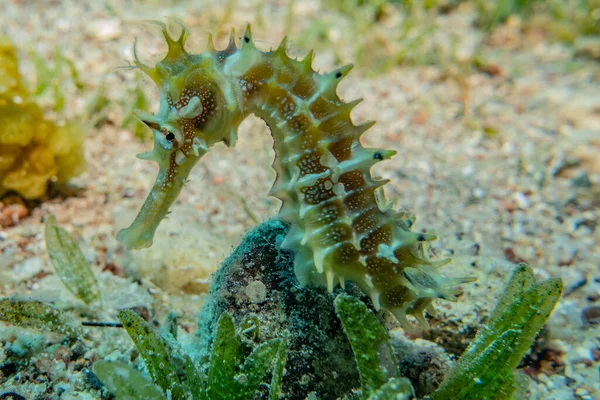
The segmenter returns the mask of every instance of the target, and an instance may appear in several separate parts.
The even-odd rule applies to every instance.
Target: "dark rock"
[[[591,188],[592,184],[590,180],[589,175],[585,172],[584,172],[571,180],[571,184],[576,187],[585,188]]]
[[[588,326],[600,324],[600,306],[591,306],[584,308],[582,311],[582,318],[584,325],[584,326]]]
[[[262,341],[273,338],[282,338],[287,331],[288,337],[288,354],[283,385],[284,399],[304,399],[310,392],[315,392],[319,398],[332,399],[340,397],[359,387],[360,383],[352,351],[334,310],[333,301],[336,293],[330,295],[325,289],[310,287],[300,287],[294,274],[292,253],[279,248],[288,230],[287,224],[278,220],[271,220],[262,224],[248,234],[231,256],[227,259],[214,276],[209,299],[199,317],[198,338],[205,354],[200,354],[201,359],[207,360],[216,322],[223,312],[229,312],[234,318],[238,326],[248,324],[249,320],[258,319],[260,326],[258,338],[254,335],[247,339]],[[358,297],[363,294],[350,284],[345,290]],[[260,293],[249,293],[258,287]]]
[[[421,341],[422,344],[418,344],[407,338],[402,334],[395,330],[390,337],[390,341],[396,357],[400,374],[408,378],[411,382],[418,398],[422,398],[432,393],[441,383],[445,374],[451,366],[450,358],[446,352],[442,347],[431,342]]]

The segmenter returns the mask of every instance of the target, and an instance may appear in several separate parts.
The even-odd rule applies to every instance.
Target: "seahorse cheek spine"
[[[254,47],[249,26],[241,39],[241,47],[236,47],[233,31],[228,47],[220,52],[215,49],[210,38],[207,51],[201,55],[188,54],[183,48],[188,32],[184,27],[179,40],[172,40],[163,24],[163,32],[169,46],[168,55],[152,69],[136,60],[136,64],[156,82],[161,92],[161,108],[156,116],[145,115],[141,117],[155,132],[155,148],[146,159],[159,159],[159,178],[132,227],[119,233],[118,238],[131,247],[140,242],[145,245],[177,196],[191,168],[212,145],[220,141],[234,146],[239,124],[248,114],[255,114],[267,123],[274,137],[276,179],[270,194],[283,201],[279,216],[292,226],[282,246],[295,252],[295,273],[301,284],[315,283],[325,285],[330,293],[337,284],[344,286],[346,279],[355,282],[370,296],[376,309],[384,308],[392,312],[405,328],[410,328],[405,315],[412,314],[426,326],[423,312],[436,297],[455,301],[456,285],[473,280],[469,278],[445,278],[435,270],[448,261],[430,261],[426,255],[428,243],[436,236],[409,231],[414,219],[403,212],[395,211],[384,198],[381,187],[388,181],[374,179],[369,172],[373,165],[394,155],[392,150],[363,148],[359,138],[374,122],[354,125],[349,114],[361,100],[346,103],[337,96],[337,84],[350,72],[351,64],[324,75],[312,70],[313,51],[300,62],[287,57],[285,38],[275,51],[263,52]],[[159,212],[149,213],[143,209],[153,209],[156,198],[160,198]],[[172,175],[177,182],[165,184]],[[136,235],[145,237],[139,241]]]

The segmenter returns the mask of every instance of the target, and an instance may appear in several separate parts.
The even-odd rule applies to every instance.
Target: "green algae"
[[[100,302],[101,298],[100,290],[96,279],[90,266],[86,260],[80,248],[66,230],[58,226],[56,219],[53,215],[47,215],[45,222],[45,238],[47,250],[52,264],[59,277],[68,290],[85,303],[90,304],[96,302]]]
[[[171,393],[172,398],[186,398],[190,391],[181,380],[172,356],[174,352],[170,347],[166,340],[161,336],[140,316],[136,313],[130,310],[123,310],[118,313],[119,318],[138,350],[145,363],[153,382],[162,389],[164,393]],[[193,375],[196,375],[195,370]]]
[[[412,398],[413,390],[409,380],[399,375],[396,359],[389,341],[387,333],[373,312],[369,310],[363,302],[356,298],[346,294],[339,294],[334,301],[336,311],[352,347],[360,376],[362,395],[363,399],[371,399],[388,399],[387,394],[393,392],[398,399]]]
[[[147,109],[149,105],[146,95],[143,90],[139,77],[132,83],[133,87],[128,91],[133,94],[133,99],[128,99],[123,105],[125,111],[124,115],[126,115],[122,121],[120,126],[124,128],[128,126],[132,128],[135,136],[139,139],[143,141],[149,138],[147,126],[137,118],[135,116],[134,111]]]
[[[106,386],[118,399],[139,400],[166,400],[166,397],[160,389],[154,384],[150,382],[138,371],[126,364],[118,362],[99,361],[94,364],[93,371],[102,381]]]
[[[235,333],[235,329],[232,317],[227,314],[223,314],[219,319],[217,325],[215,338],[213,343],[211,360],[219,359],[221,362],[211,362],[208,374],[208,385],[207,392],[208,398],[216,398],[229,395],[229,385],[233,382],[235,382],[236,368],[241,362],[242,356],[242,345],[239,337]]]
[[[440,387],[427,398],[432,400],[491,399],[513,399],[516,393],[524,393],[527,386],[527,378],[515,370],[525,354],[529,351],[537,335],[546,322],[561,296],[563,287],[561,279],[550,279],[538,284],[530,267],[521,263],[515,270],[487,324],[480,329],[476,337],[456,364],[447,374]],[[335,301],[336,310],[353,349],[361,379],[363,398],[371,400],[412,399],[412,387],[407,379],[399,376],[395,361],[385,330],[374,314],[359,300],[345,294],[339,294]]]
[[[274,370],[281,370],[283,361],[279,354],[281,343],[281,339],[273,339],[263,343],[254,348],[251,353],[242,364],[243,356],[243,350],[240,338],[235,332],[234,320],[229,314],[225,313],[218,319],[216,335],[214,341],[208,377],[208,381],[205,399],[245,399],[252,398],[263,378],[273,361],[277,358],[278,363]],[[275,386],[270,389],[278,391],[277,385],[280,380],[278,377],[275,381]]]
[[[474,3],[477,14],[477,24],[485,31],[491,31],[511,18],[517,17],[521,19],[525,28],[529,25],[543,27],[546,35],[552,40],[556,40],[568,43],[572,43],[579,38],[588,37],[597,39],[600,32],[600,25],[598,21],[597,12],[600,8],[600,0],[564,0],[560,1],[520,0],[505,0],[495,1],[475,0]]]
[[[0,299],[0,320],[4,321],[17,326],[37,329],[60,333],[68,336],[73,339],[81,337],[81,331],[69,314],[57,309],[46,303],[35,300],[24,300],[9,298]]]
[[[514,371],[525,354],[529,351],[537,335],[546,322],[560,298],[562,294],[563,285],[561,280],[557,278],[537,283],[530,267],[521,263],[515,270],[497,306],[486,325],[482,327],[463,355],[447,375],[438,390],[432,394],[431,400],[456,399],[512,399],[515,391],[523,386],[523,379],[520,375],[515,378]]]
[[[413,398],[412,391],[412,387],[408,381],[404,378],[392,378],[369,396],[368,400],[408,400]]]
[[[38,96],[51,89],[54,100],[54,110],[58,112],[63,110],[65,105],[65,97],[63,88],[66,81],[70,80],[77,90],[81,90],[86,86],[80,78],[77,70],[73,61],[64,54],[60,47],[56,46],[54,50],[53,61],[51,64],[34,51],[29,52],[29,56],[34,65],[36,76],[36,86],[33,92],[33,96]]]
[[[118,313],[120,319],[143,359],[152,381],[164,396],[156,398],[207,400],[240,400],[253,398],[268,371],[274,363],[271,390],[275,392],[279,392],[285,357],[285,347],[281,339],[273,339],[260,344],[253,348],[249,355],[245,357],[246,351],[236,330],[232,317],[225,313],[220,317],[213,345],[207,379],[201,372],[193,361],[179,346],[170,332],[163,337],[149,325],[142,317],[130,310],[123,310]],[[150,384],[144,377],[140,382],[136,376],[135,383],[121,377],[130,373],[132,368],[112,363],[101,363],[99,369],[99,376],[118,398],[129,398],[136,399],[140,397],[127,397],[136,387],[147,388]]]
[[[282,394],[282,387],[283,377],[285,370],[284,368],[285,366],[287,354],[288,340],[289,333],[285,332],[279,346],[274,362],[272,377],[269,393],[269,400],[276,400],[280,398]]]
[[[277,339],[272,339],[257,346],[244,362],[240,372],[235,378],[236,385],[230,385],[233,387],[232,394],[227,398],[240,400],[253,398],[263,378],[278,354],[281,344],[281,340]]]

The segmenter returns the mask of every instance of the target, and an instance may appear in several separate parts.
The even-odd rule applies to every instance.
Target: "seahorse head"
[[[157,84],[160,96],[160,110],[154,115],[136,111],[136,116],[151,129],[154,137],[154,146],[152,150],[138,155],[138,158],[158,163],[159,171],[156,181],[144,204],[131,226],[118,232],[117,239],[129,248],[141,248],[151,246],[154,234],[161,220],[167,216],[169,207],[173,204],[187,180],[190,171],[213,144],[221,141],[233,146],[237,127],[241,121],[239,110],[235,97],[227,94],[228,82],[216,66],[218,59],[213,51],[198,55],[186,53],[184,46],[189,31],[184,27],[178,40],[171,38],[164,24],[159,22],[168,45],[167,55],[152,68],[139,61],[134,44],[134,63]]]

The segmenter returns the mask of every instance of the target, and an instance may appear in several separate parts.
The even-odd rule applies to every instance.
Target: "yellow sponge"
[[[69,122],[61,126],[45,119],[42,109],[29,97],[19,74],[15,49],[7,38],[0,36],[0,196],[11,190],[28,199],[36,199],[42,197],[46,192],[49,180],[64,182],[86,170],[83,152],[83,131],[77,123]]]

